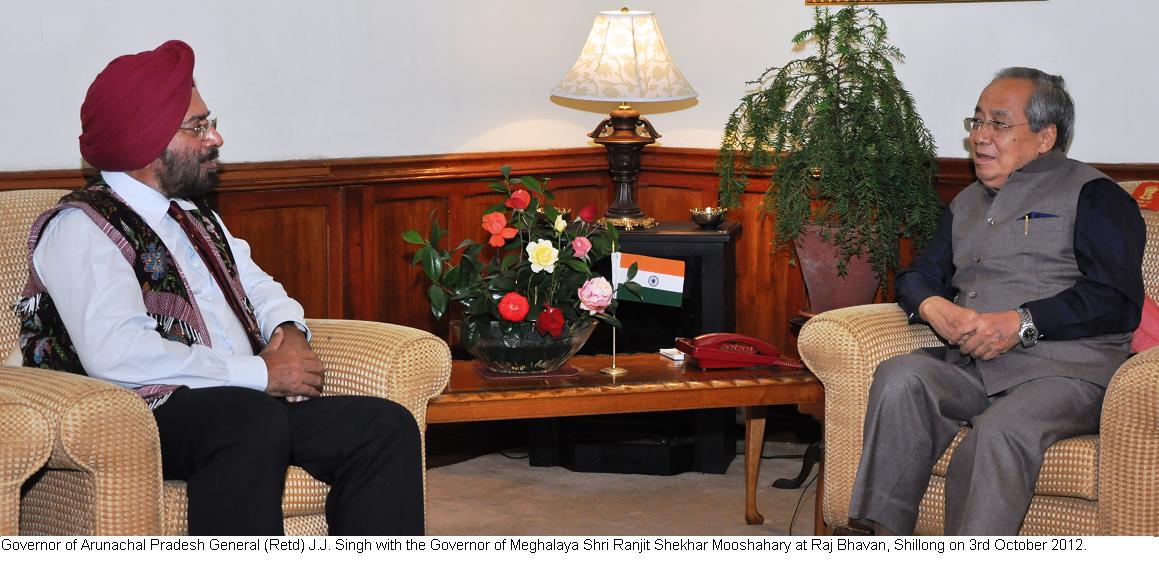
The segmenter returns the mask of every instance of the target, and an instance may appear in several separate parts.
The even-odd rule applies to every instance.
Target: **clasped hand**
[[[919,308],[919,314],[934,330],[940,336],[951,344],[959,346],[960,353],[985,361],[993,359],[1007,352],[1017,344],[1020,319],[1015,310],[980,313],[972,309],[961,307],[941,297],[931,297],[922,302]]]
[[[295,327],[282,325],[275,329],[266,347],[259,355],[266,363],[268,374],[266,392],[278,397],[293,396],[320,397],[323,385],[324,367],[320,359],[310,346],[302,332]]]

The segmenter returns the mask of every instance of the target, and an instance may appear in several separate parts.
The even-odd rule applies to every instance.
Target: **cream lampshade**
[[[628,229],[655,226],[655,220],[644,215],[636,200],[636,183],[643,147],[654,142],[661,135],[628,103],[639,102],[668,102],[694,99],[697,94],[673,62],[665,46],[654,12],[623,10],[600,12],[597,16],[584,46],[576,62],[550,94],[564,98],[587,101],[620,102],[619,106],[588,135],[606,147],[616,188],[616,197],[604,217],[618,227]]]

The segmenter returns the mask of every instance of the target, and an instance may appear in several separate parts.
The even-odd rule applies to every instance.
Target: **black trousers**
[[[325,508],[329,532],[336,535],[419,535],[424,533],[423,494],[419,432],[413,416],[400,404],[373,397],[325,397],[292,404],[259,391],[234,387],[180,389],[153,412],[159,428],[164,478],[187,481],[189,534],[197,535],[283,535],[282,497],[288,465],[296,465],[331,486]]]

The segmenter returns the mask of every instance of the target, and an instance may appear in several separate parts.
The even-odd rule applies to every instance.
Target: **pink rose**
[[[584,283],[578,290],[578,296],[580,300],[582,309],[587,310],[592,314],[600,313],[612,302],[613,289],[610,283],[603,277],[597,276]]]
[[[506,207],[518,210],[526,209],[530,202],[530,195],[526,190],[520,189],[516,189],[504,203]]]
[[[513,322],[518,322],[523,320],[528,314],[530,307],[529,302],[526,297],[516,292],[509,292],[502,297],[499,302],[498,309],[500,316],[504,319]]]
[[[587,223],[595,223],[598,219],[598,206],[596,203],[592,203],[582,208],[579,212],[579,218]]]
[[[578,236],[572,242],[572,246],[576,257],[581,258],[586,257],[592,246],[591,242],[586,237]]]

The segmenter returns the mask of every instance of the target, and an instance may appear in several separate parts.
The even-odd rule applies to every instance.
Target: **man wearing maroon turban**
[[[332,534],[355,535],[422,534],[423,528],[421,457],[417,424],[404,407],[386,400],[368,397],[321,397],[324,368],[309,344],[302,307],[252,261],[247,243],[232,236],[202,197],[216,185],[218,149],[224,141],[193,80],[194,52],[184,43],[173,39],[150,51],[115,58],[94,80],[81,107],[80,154],[101,173],[86,188],[66,196],[32,225],[30,279],[21,303],[24,365],[74,372],[108,380],[137,392],[153,410],[160,435],[164,478],[187,481],[189,533],[221,535],[279,535],[283,533],[282,496],[288,465],[295,464],[331,487],[326,506],[327,523]]]

